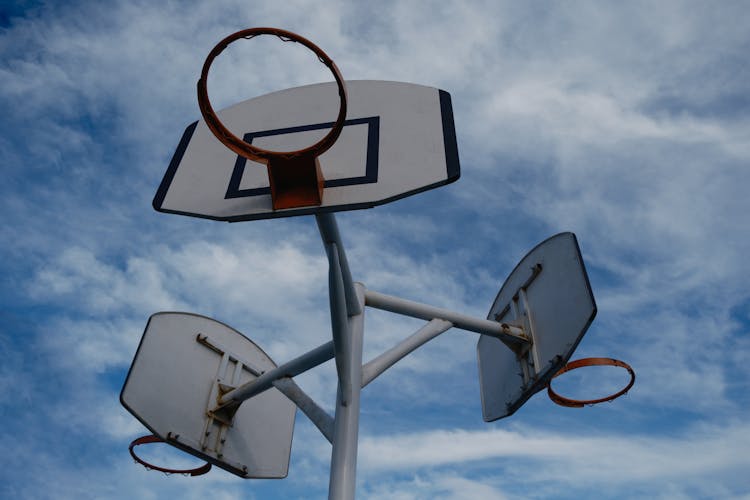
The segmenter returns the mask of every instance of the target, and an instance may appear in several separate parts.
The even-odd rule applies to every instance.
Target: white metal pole
[[[334,422],[332,417],[313,400],[294,382],[292,378],[286,377],[274,381],[273,385],[288,398],[295,403],[298,408],[307,416],[329,442],[333,443],[333,436]]]
[[[343,392],[343,404],[346,406],[351,389],[348,385],[352,383],[348,375],[351,371],[352,357],[348,354],[351,350],[351,334],[349,330],[349,317],[347,313],[346,290],[341,268],[341,262],[336,243],[327,243],[326,250],[329,260],[329,288],[331,319],[333,343],[339,386],[344,388]]]
[[[438,319],[433,319],[409,337],[392,348],[373,359],[365,364],[362,369],[362,387],[364,387],[390,367],[416,349],[449,329],[454,325],[451,322]]]
[[[238,404],[272,387],[274,381],[284,377],[293,377],[321,364],[333,358],[334,347],[332,340],[278,367],[265,372],[255,379],[250,381],[223,395],[219,401],[219,405],[223,405],[232,403]]]
[[[352,500],[355,494],[361,384],[362,376],[362,346],[363,348],[365,290],[363,285],[353,282],[345,252],[334,214],[333,213],[316,214],[316,219],[329,261],[329,288],[333,343],[338,377],[338,386],[333,435],[329,491],[329,500]]]
[[[334,213],[323,213],[321,214],[316,214],[316,221],[327,252],[330,244],[335,244],[338,254],[338,258],[345,291],[347,310],[349,316],[361,313],[361,307],[358,303],[349,266]]]
[[[348,321],[350,340],[347,345],[348,351],[342,354],[349,358],[343,380],[340,380],[337,395],[329,488],[329,500],[353,500],[355,495],[356,475],[362,370],[362,354],[364,327],[364,286],[356,282],[354,286],[358,303],[361,312],[354,316],[350,316]]]
[[[457,328],[495,337],[508,342],[524,344],[529,342],[522,328],[512,325],[473,317],[459,313],[376,292],[371,290],[366,290],[366,305],[375,308],[426,320],[441,319],[451,322]]]

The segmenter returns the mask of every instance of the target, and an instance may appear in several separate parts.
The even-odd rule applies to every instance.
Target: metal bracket
[[[227,429],[233,425],[234,417],[241,404],[233,402],[219,406],[219,401],[223,395],[236,388],[241,382],[242,371],[246,370],[256,377],[260,376],[264,372],[252,364],[231,353],[222,345],[218,342],[199,332],[196,337],[196,341],[220,355],[221,359],[207,402],[206,418],[200,444],[202,450],[215,453],[220,459]]]
[[[507,346],[514,351],[521,367],[524,387],[536,381],[541,369],[538,353],[535,348],[533,315],[526,295],[526,291],[544,269],[541,263],[537,263],[530,268],[531,274],[527,280],[522,284],[513,296],[510,302],[493,318],[498,322],[503,321],[508,313],[512,313],[512,319],[506,323],[522,328],[529,342],[525,344],[512,344],[505,342]]]

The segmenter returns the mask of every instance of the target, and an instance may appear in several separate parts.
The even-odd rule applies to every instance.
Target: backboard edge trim
[[[195,121],[186,128],[161,182],[158,188],[152,203],[153,208],[158,211],[161,211],[161,207],[184,154],[195,130],[199,121]]]
[[[450,94],[446,91],[438,89],[441,112],[446,164],[447,178],[457,180],[460,176],[460,165],[455,125],[452,106],[452,102]]]

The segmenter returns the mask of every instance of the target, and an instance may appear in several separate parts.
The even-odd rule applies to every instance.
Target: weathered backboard
[[[458,180],[460,170],[450,94],[439,89],[406,83],[379,81],[347,81],[348,111],[345,125],[336,143],[319,158],[325,182],[321,206],[273,210],[266,166],[238,156],[217,140],[202,120],[192,124],[186,129],[153,202],[154,208],[159,211],[226,221],[251,220],[372,207]],[[288,89],[247,100],[218,112],[219,119],[236,135],[261,148],[277,151],[297,150],[313,144],[330,130],[339,108],[339,100],[336,83],[332,82]]]
[[[226,427],[206,413],[215,406],[220,384],[231,387],[250,381],[259,374],[277,366],[262,350],[239,332],[222,323],[206,317],[188,313],[160,312],[150,317],[123,388],[120,399],[123,406],[155,434],[169,443],[244,478],[282,478],[287,476],[296,406],[277,390],[271,389],[243,403],[235,415],[233,425]]]
[[[488,319],[517,324],[531,334],[533,341],[532,348],[525,353],[515,352],[497,338],[481,335],[477,348],[483,419],[488,422],[511,415],[535,393],[545,388],[552,376],[565,365],[596,315],[596,305],[575,235],[571,233],[561,233],[542,242],[524,257],[506,280],[488,314]]]

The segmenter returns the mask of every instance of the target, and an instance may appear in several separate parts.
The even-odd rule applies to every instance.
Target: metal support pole
[[[355,291],[359,307],[362,312],[357,315],[349,317],[348,323],[350,336],[347,345],[347,352],[341,353],[348,358],[347,368],[339,382],[336,405],[330,481],[329,486],[329,500],[349,500],[354,499],[356,479],[356,474],[362,369],[362,356],[364,325],[364,286],[356,282]]]
[[[351,366],[352,360],[349,354],[351,350],[351,335],[349,331],[349,319],[345,296],[345,285],[340,264],[339,252],[335,243],[330,243],[325,245],[329,260],[329,294],[332,330],[335,359],[339,385],[343,385],[343,405],[348,403],[348,396],[351,392],[351,388],[346,385],[351,382],[346,374],[351,372]]]
[[[330,443],[333,443],[334,419],[313,400],[290,378],[284,377],[273,382],[273,385],[296,405],[313,423]]]
[[[321,238],[328,253],[330,244],[335,244],[339,262],[341,273],[343,280],[347,309],[347,315],[352,316],[361,313],[362,309],[357,299],[351,274],[338,227],[334,213],[323,213],[315,215]],[[329,263],[332,257],[329,255]]]
[[[221,406],[228,404],[238,404],[272,387],[274,381],[284,377],[293,377],[319,365],[333,358],[334,354],[333,342],[330,341],[278,367],[265,372],[255,379],[246,383],[227,393],[220,399],[219,404]]]
[[[372,291],[366,289],[366,305],[376,308],[425,320],[440,319],[452,322],[455,327],[466,330],[495,337],[507,342],[527,345],[530,341],[526,336],[523,329],[517,326],[478,318],[431,306]]]
[[[338,385],[332,448],[329,493],[329,500],[352,500],[355,492],[362,368],[362,359],[365,291],[363,286],[352,281],[351,274],[334,214],[316,214],[316,219],[329,261],[329,289],[333,340],[338,378]]]
[[[433,319],[426,324],[422,328],[394,347],[378,356],[364,365],[362,369],[362,387],[364,387],[390,367],[416,349],[451,328],[454,325],[448,321],[437,319]]]

